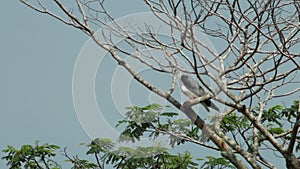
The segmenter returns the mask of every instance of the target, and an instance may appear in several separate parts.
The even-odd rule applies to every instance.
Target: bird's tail
[[[207,104],[205,103],[207,102],[201,102],[201,103],[208,113],[209,111],[210,113],[210,111]]]
[[[219,108],[210,100],[206,100],[205,103],[206,105],[206,109],[208,109],[207,107],[209,107],[217,111],[218,112],[219,112]],[[208,110],[208,111],[209,111],[210,110]]]

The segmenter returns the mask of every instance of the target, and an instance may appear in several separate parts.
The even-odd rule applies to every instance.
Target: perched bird
[[[191,99],[197,98],[203,96],[207,94],[207,92],[200,86],[198,82],[191,77],[187,75],[180,74],[176,75],[179,76],[180,84],[181,91],[188,97]],[[209,113],[209,110],[210,112],[209,107],[217,111],[219,111],[219,109],[210,99],[202,102],[201,103]],[[177,70],[176,73],[178,72]]]

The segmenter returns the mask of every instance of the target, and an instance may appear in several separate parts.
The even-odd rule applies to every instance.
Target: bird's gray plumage
[[[198,82],[191,77],[187,75],[180,75],[180,79],[182,84],[181,85],[181,89],[183,93],[191,99],[203,96],[204,95],[208,93],[204,91],[204,90],[198,83]],[[219,111],[219,108],[210,100],[206,100],[200,103],[205,107],[207,111],[209,111],[208,107],[210,107],[216,110],[217,111]]]
[[[189,76],[185,75],[181,75],[181,80],[184,86],[190,91],[197,97],[203,96],[203,95],[207,94],[203,89],[194,79]]]

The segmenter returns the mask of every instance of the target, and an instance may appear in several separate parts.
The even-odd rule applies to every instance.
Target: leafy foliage
[[[73,169],[94,169],[98,168],[103,169],[106,164],[110,164],[117,168],[129,169],[134,168],[167,168],[171,169],[180,168],[187,168],[191,169],[202,168],[234,168],[228,160],[222,157],[217,157],[207,156],[206,159],[197,159],[203,161],[201,166],[192,160],[194,159],[189,152],[174,154],[169,153],[167,148],[158,145],[146,147],[138,147],[134,148],[128,147],[115,147],[115,143],[111,140],[106,138],[96,138],[86,145],[87,150],[86,155],[91,155],[95,157],[95,162],[82,159],[77,156],[70,157],[64,148],[64,153],[65,161],[71,163]],[[128,112],[126,114],[126,118],[118,122],[117,126],[125,125],[124,131],[120,135],[120,141],[130,141],[134,142],[144,136],[154,140],[160,135],[169,135],[170,145],[174,146],[180,144],[186,144],[190,139],[199,140],[201,130],[197,127],[193,126],[189,120],[178,118],[178,113],[172,112],[163,112],[164,108],[160,105],[156,104],[152,104],[144,107],[133,106],[128,108]],[[60,169],[61,167],[53,159],[56,155],[56,151],[60,149],[58,145],[47,144],[39,145],[38,142],[34,146],[30,145],[23,145],[19,150],[10,145],[2,151],[7,155],[1,158],[5,160],[10,169],[27,168],[43,168]],[[263,111],[261,116],[261,120],[271,134],[277,135],[286,133],[285,125],[281,122],[286,121],[295,124],[297,120],[299,102],[295,101],[293,105],[289,108],[285,108],[282,106],[275,106]],[[230,133],[234,135],[240,134],[247,141],[247,145],[251,146],[253,135],[247,134],[247,131],[253,128],[252,124],[248,119],[241,115],[234,112],[225,116],[221,123],[221,129],[226,133]],[[296,150],[300,150],[300,138],[296,135]],[[291,136],[288,133],[284,135],[284,139],[291,140]],[[258,107],[252,111],[255,116],[258,116]],[[259,135],[260,142],[264,141],[263,135]],[[249,147],[250,152],[252,147]]]
[[[104,138],[100,139],[101,138],[97,138],[95,139],[89,144],[86,146],[90,148],[87,153],[88,154],[92,154],[105,153],[112,149],[113,147],[114,149],[115,144],[109,139],[108,138]]]
[[[276,135],[283,134],[287,131],[290,127],[295,125],[296,121],[298,121],[297,117],[298,117],[300,112],[298,110],[299,105],[299,101],[294,101],[292,105],[289,107],[285,108],[284,106],[280,105],[276,105],[272,107],[267,110],[263,110],[262,119],[262,123],[265,124],[269,132]],[[297,136],[297,144],[296,149],[298,152],[299,148],[299,144],[300,137]],[[283,137],[288,141],[292,138],[288,135],[287,135]]]
[[[81,159],[78,156],[70,157],[64,148],[65,161],[71,163],[73,169],[82,168],[87,169],[104,168],[104,164],[110,164],[117,168],[129,169],[136,168],[185,168],[194,169],[199,168],[198,164],[194,162],[190,153],[186,152],[178,154],[170,154],[167,148],[159,146],[159,145],[147,147],[138,147],[134,148],[128,147],[115,147],[115,143],[111,140],[106,138],[97,138],[85,145],[88,149],[86,154],[95,156],[95,162],[91,162],[87,160]],[[179,138],[175,135],[183,134],[195,139],[199,138],[200,129],[193,126],[189,120],[177,118],[178,113],[172,112],[161,112],[165,108],[157,104],[151,104],[141,108],[136,106],[129,107],[125,119],[118,122],[117,126],[126,125],[124,130],[120,136],[120,141],[134,141],[138,140],[148,132],[149,133],[148,137],[155,139],[158,135],[162,134],[173,133],[170,137],[170,145],[183,144],[186,140]],[[25,145],[19,150],[18,150],[11,146],[2,151],[9,154],[2,158],[8,161],[7,165],[11,168],[21,168],[22,164],[23,164],[25,168],[44,168],[45,165],[52,166],[52,169],[62,168],[54,162],[50,163],[52,161],[51,157],[55,157],[56,155],[55,151],[59,149],[59,146],[45,144],[40,147],[37,143],[36,147],[29,145]],[[48,156],[47,163],[42,160],[47,158]],[[37,160],[34,158],[40,158]]]
[[[64,155],[67,159],[64,161],[72,163],[72,169],[89,169],[104,168],[104,162],[107,164],[111,164],[117,168],[129,169],[136,168],[185,168],[196,169],[198,165],[197,163],[193,162],[191,154],[187,152],[181,154],[173,155],[167,152],[167,148],[157,146],[151,147],[138,147],[135,149],[128,147],[120,147],[116,150],[113,150],[114,143],[110,140],[106,138],[103,139],[97,138],[87,145],[88,150],[86,155],[95,155],[97,163],[90,162],[87,160],[81,159],[77,156],[71,158],[64,149],[65,154]],[[14,147],[10,146],[6,149],[2,151],[9,154],[2,158],[8,161],[7,165],[12,169],[25,168],[35,169],[38,168],[43,168],[60,169],[61,167],[56,164],[51,158],[55,157],[57,155],[53,152],[59,149],[59,146],[45,144],[41,146],[37,145],[34,147],[30,145],[26,145],[22,146],[20,150],[15,149]],[[42,159],[47,156],[47,161]],[[36,157],[40,157],[41,159],[37,160]],[[99,161],[98,156],[100,157],[101,162]]]
[[[216,168],[220,169],[225,168],[223,169],[228,168],[235,168],[234,166],[230,164],[230,163],[227,159],[223,158],[216,158],[212,156],[207,156],[208,161],[204,162],[204,163],[201,167],[201,168],[206,169]],[[202,159],[197,159],[200,160],[204,160]]]
[[[126,114],[126,119],[122,120],[118,122],[117,127],[121,125],[126,125],[124,130],[119,137],[119,141],[129,141],[134,142],[141,139],[141,137],[148,133],[148,137],[155,139],[160,135],[168,134],[170,138],[170,145],[173,146],[186,142],[182,138],[178,137],[178,134],[187,134],[195,138],[199,138],[199,134],[200,130],[194,127],[193,126],[190,120],[186,119],[181,119],[177,118],[178,113],[172,112],[162,112],[163,107],[157,104],[151,104],[144,107],[140,108],[136,106],[130,107],[127,109],[129,110]]]
[[[222,119],[221,127],[224,131],[225,132],[233,131],[239,128],[242,129],[246,129],[250,127],[250,122],[246,117],[242,116],[238,116],[237,113],[234,112],[224,117],[223,121]]]
[[[97,169],[99,168],[97,164],[95,163],[89,162],[88,160],[82,159],[81,159],[77,156],[73,157],[74,158],[66,157],[69,159],[65,161],[68,162],[69,162],[73,164],[74,165],[70,168],[72,169]]]
[[[14,146],[9,146],[5,149],[3,151],[4,153],[8,153],[9,154],[1,158],[4,159],[8,161],[7,165],[12,169],[17,169],[22,167],[22,164],[24,168],[46,168],[44,167],[55,169],[60,168],[60,166],[55,162],[50,159],[55,156],[57,156],[56,155],[55,151],[60,148],[59,146],[46,144],[40,145],[36,142],[35,146],[29,145],[23,145],[19,150],[13,147]]]
[[[298,106],[299,108],[299,101],[294,101],[290,107],[285,107],[281,105],[276,105],[266,110],[262,110],[260,120],[261,122],[271,134],[278,136],[282,135],[281,137],[287,145],[291,139],[289,132],[290,128],[295,125],[295,124],[299,119],[296,118],[299,116]],[[224,117],[221,123],[221,129],[226,133],[231,133],[236,139],[239,135],[247,142],[251,151],[251,144],[253,140],[253,136],[252,132],[247,132],[253,129],[253,124],[244,116],[235,112],[234,112]],[[256,107],[251,111],[255,117],[258,117],[260,113],[260,107]],[[300,136],[296,136],[296,151],[299,151],[300,147]],[[259,143],[261,143],[266,140],[261,133],[258,133]]]
[[[194,169],[198,165],[192,161],[192,156],[188,152],[176,155],[172,155],[168,153],[166,148],[160,147],[138,147],[135,149],[128,147],[120,147],[118,150],[108,153],[102,158],[106,160],[106,163],[114,164],[114,167],[119,168],[127,169],[136,168],[182,168],[180,167]]]

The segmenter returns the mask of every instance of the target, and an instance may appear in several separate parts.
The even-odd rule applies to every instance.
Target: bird
[[[197,81],[190,76],[188,75],[180,74],[176,76],[179,76],[180,84],[180,88],[183,93],[188,97],[191,99],[193,99],[206,95],[207,93],[199,84]],[[201,103],[208,112],[210,112],[209,108],[211,108],[217,111],[219,111],[219,108],[209,99],[201,102]],[[178,71],[177,69],[176,74]]]

